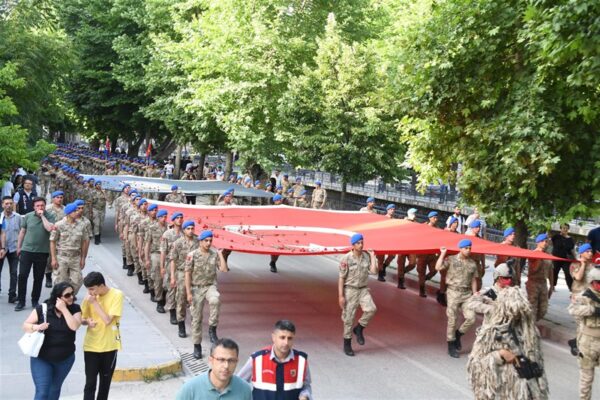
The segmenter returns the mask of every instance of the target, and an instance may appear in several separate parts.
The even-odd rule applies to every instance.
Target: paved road
[[[303,257],[282,257],[278,264],[280,273],[274,274],[268,271],[268,257],[233,253],[230,259],[231,272],[218,276],[222,302],[221,317],[218,331],[219,335],[234,338],[241,346],[240,360],[245,361],[251,352],[269,344],[272,324],[278,319],[287,318],[294,321],[298,328],[296,346],[308,353],[312,372],[314,393],[317,399],[458,399],[473,398],[466,379],[465,364],[473,339],[473,331],[463,339],[464,349],[460,359],[452,359],[446,355],[445,330],[445,309],[437,305],[432,297],[420,299],[413,290],[399,291],[391,282],[383,284],[373,280],[369,283],[379,311],[366,331],[366,346],[355,345],[356,357],[346,357],[342,351],[342,328],[337,300],[337,264],[334,257],[307,256]],[[160,331],[182,352],[192,352],[191,338],[182,339],[177,336],[176,327],[169,324],[167,316],[158,314],[133,278],[128,278],[121,268],[120,251],[116,238],[105,235],[103,246],[92,246],[91,256],[120,288],[127,292],[135,306],[149,317]],[[564,345],[544,340],[543,346],[552,399],[572,399],[577,397],[578,370],[575,358],[569,355]],[[6,373],[10,360],[2,356],[0,374]],[[203,344],[206,354],[209,344],[206,335]],[[4,342],[2,347],[14,345]],[[138,339],[144,340],[143,331]],[[6,302],[5,292],[1,302]]]

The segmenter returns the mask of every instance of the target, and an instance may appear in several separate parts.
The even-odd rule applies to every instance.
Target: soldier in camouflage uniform
[[[148,272],[145,267],[145,263],[144,242],[145,232],[148,226],[150,221],[147,210],[149,206],[149,204],[146,199],[142,199],[147,201],[140,202],[139,210],[140,216],[138,221],[136,238],[137,242],[138,258],[140,266],[140,270],[138,274],[138,278],[142,277],[141,278],[142,284],[144,286],[143,293],[150,293],[150,286],[148,280]]]
[[[192,329],[192,338],[194,346],[193,356],[197,359],[202,358],[202,329],[203,311],[205,300],[209,305],[209,337],[211,343],[215,343],[218,339],[216,331],[219,317],[220,303],[220,295],[217,289],[217,270],[225,273],[229,270],[222,252],[211,248],[213,237],[212,231],[205,230],[198,237],[199,247],[187,254],[185,264],[185,283],[187,299],[191,305]]]
[[[600,366],[600,268],[593,268],[588,274],[587,278],[590,285],[582,294],[576,296],[568,308],[569,313],[581,322],[578,333],[577,342],[579,352],[578,359],[580,371],[580,378],[579,385],[580,399],[585,400],[590,400],[592,395],[592,385],[596,367]]]
[[[174,212],[170,218],[170,219],[174,226],[164,232],[160,240],[160,248],[161,256],[160,267],[166,292],[164,308],[170,312],[170,323],[177,326],[176,305],[176,290],[177,292],[176,280],[171,280],[170,253],[173,243],[183,235],[181,227],[183,220],[183,214],[180,212]]]
[[[186,338],[185,323],[187,300],[185,282],[185,263],[188,253],[198,248],[198,242],[194,231],[195,225],[194,221],[189,220],[182,223],[183,236],[174,242],[170,253],[171,271],[171,286],[176,282],[177,287],[176,296],[176,310],[179,333],[179,337]]]
[[[126,243],[127,251],[126,255],[127,257],[128,271],[127,276],[133,276],[139,269],[137,265],[138,261],[137,242],[136,238],[137,228],[136,224],[139,217],[138,208],[138,203],[142,197],[135,192],[131,194],[131,202],[130,206],[125,208],[124,221],[123,236]]]
[[[480,290],[482,286],[482,279],[485,273],[485,254],[478,254],[476,255],[472,255],[472,259],[477,263],[478,267],[478,275],[479,273],[477,290]],[[469,223],[469,228],[465,234],[467,236],[475,237],[479,237],[479,233],[481,229],[481,220],[475,220]]]
[[[130,185],[125,185],[121,190],[121,194],[114,200],[113,205],[115,212],[115,222],[114,229],[121,241],[122,259],[123,263],[122,265],[123,269],[127,269],[127,262],[126,257],[125,242],[122,237],[123,224],[123,220],[124,216],[121,212],[122,205],[129,204],[129,197]]]
[[[51,193],[52,204],[45,209],[54,216],[54,221],[58,222],[64,218],[64,207],[62,203],[64,196],[64,192],[60,191],[55,191]],[[49,257],[47,264],[45,272],[46,280],[46,287],[51,289],[52,285],[52,271],[51,260]]]
[[[493,286],[476,293],[472,296],[467,304],[467,307],[476,313],[484,316],[483,324],[486,324],[490,315],[494,308],[497,297],[500,291],[512,286],[514,273],[512,267],[505,263],[501,263],[494,269],[493,274],[494,282]]]
[[[427,297],[426,290],[426,281],[431,279],[435,276],[437,272],[435,269],[436,261],[438,258],[438,254],[419,254],[416,258],[416,267],[418,275],[419,287],[419,295],[424,298]],[[428,214],[428,220],[425,224],[433,228],[440,228],[437,224],[438,220],[438,214],[435,210]]]
[[[98,180],[95,183],[94,195],[92,197],[93,204],[92,205],[93,220],[93,224],[95,244],[97,245],[101,243],[101,237],[102,229],[104,224],[106,209],[107,200],[106,195],[104,191],[101,186],[102,182]]]
[[[546,313],[548,308],[548,300],[552,294],[553,288],[552,280],[553,276],[553,266],[550,260],[532,259],[528,259],[528,279],[526,283],[526,287],[528,298],[532,308],[534,320],[538,321],[542,319]],[[536,252],[544,252],[548,245],[548,238],[546,234],[541,234],[536,237]]]
[[[90,241],[93,237],[92,225],[88,218],[84,214],[84,210],[85,202],[80,199],[76,199],[73,203],[77,205],[77,210],[78,218],[79,222],[83,224],[84,228],[84,231],[87,236],[87,240],[84,241],[83,252],[84,259],[87,258],[89,247]]]
[[[326,190],[321,187],[322,185],[320,181],[315,181],[315,188],[312,193],[311,200],[311,208],[320,209],[325,208],[327,198],[327,194]]]
[[[460,339],[475,322],[476,317],[472,309],[467,307],[467,303],[473,293],[477,292],[477,284],[478,272],[476,263],[471,257],[471,252],[472,242],[468,239],[463,239],[458,244],[460,252],[456,255],[450,256],[446,258],[447,249],[443,246],[440,250],[440,256],[437,261],[435,267],[437,271],[447,270],[446,280],[447,288],[447,307],[446,312],[448,320],[447,329],[448,354],[455,359],[459,357],[458,351],[462,349],[461,341]],[[455,329],[458,313],[461,308],[465,320],[459,329]]]
[[[54,271],[53,276],[54,285],[61,282],[69,282],[73,287],[75,296],[82,285],[83,281],[81,270],[85,267],[85,258],[83,254],[84,243],[89,240],[84,226],[78,219],[77,206],[72,203],[65,207],[66,218],[59,221],[55,224],[55,229],[51,232],[50,237],[51,264]]]
[[[186,198],[184,194],[179,192],[178,189],[179,189],[177,185],[173,185],[171,188],[171,193],[167,194],[165,197],[165,201],[167,202],[176,203],[180,203],[185,204],[186,202]]]
[[[578,247],[577,251],[578,253],[579,259],[570,265],[570,273],[573,279],[571,290],[571,298],[573,299],[585,291],[589,286],[589,274],[595,267],[592,262],[593,258],[592,247],[588,242]],[[568,340],[572,355],[577,356],[578,354],[576,338]],[[579,333],[580,323],[580,319],[576,316],[575,321],[577,328],[577,333]]]
[[[480,400],[513,399],[527,399],[544,400],[548,398],[548,383],[545,373],[539,333],[532,318],[530,305],[522,292],[516,287],[507,287],[499,292],[493,308],[485,323],[477,331],[476,339],[468,359],[467,366],[468,379],[474,393],[474,398]],[[525,376],[520,377],[516,367],[520,367]],[[539,368],[522,368],[527,365],[531,366],[534,362]]]
[[[151,219],[151,225],[146,229],[144,241],[145,245],[145,256],[146,269],[149,270],[151,279],[153,284],[150,291],[152,300],[157,302],[156,310],[160,313],[165,313],[165,303],[163,279],[161,273],[161,255],[160,248],[162,236],[167,229],[166,220],[167,210],[157,210],[155,203],[148,208]]]
[[[299,196],[296,197],[294,201],[294,207],[304,208],[308,208],[309,204],[306,198],[307,192],[305,189],[299,192]]]
[[[358,344],[363,346],[365,342],[363,331],[377,311],[376,306],[367,287],[369,274],[375,275],[378,271],[375,255],[372,251],[367,252],[363,251],[364,243],[362,234],[357,233],[352,236],[350,242],[352,246],[352,250],[341,258],[339,268],[338,291],[339,299],[338,299],[342,312],[342,318],[344,329],[343,335],[344,341],[343,349],[345,354],[349,356],[354,356],[354,352],[351,346],[352,332],[356,335]],[[362,308],[362,315],[356,326],[352,328],[356,312],[359,306]]]

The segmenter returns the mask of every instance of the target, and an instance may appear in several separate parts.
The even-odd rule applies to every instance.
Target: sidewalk
[[[170,374],[178,374],[181,370],[180,355],[170,342],[126,296],[121,321],[122,351],[118,353],[117,368],[112,382],[154,380]],[[2,290],[0,294],[0,340],[2,347],[0,354],[0,387],[2,387],[2,398],[14,400],[34,398],[34,387],[30,372],[29,359],[20,352],[17,342],[22,335],[21,325],[32,311],[29,296],[27,299],[27,308],[21,312],[14,312],[14,304],[7,304],[9,282],[7,265],[5,264],[1,278]],[[77,334],[76,349],[76,361],[62,388],[62,396],[81,396],[85,380],[82,345],[86,327],[81,326]],[[95,258],[100,255],[94,249],[98,247],[91,245],[85,272],[96,270],[103,273],[109,286],[118,288],[109,274],[101,268]],[[41,299],[47,299],[51,290],[43,287]],[[85,294],[84,286],[78,296],[81,300]],[[30,277],[28,297],[30,293],[32,277]]]

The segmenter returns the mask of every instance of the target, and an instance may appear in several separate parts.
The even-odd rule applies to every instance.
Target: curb
[[[167,375],[176,375],[182,372],[182,365],[181,360],[175,360],[165,363],[146,367],[120,368],[116,368],[113,375],[112,381],[120,382],[135,381],[150,381],[159,380]]]

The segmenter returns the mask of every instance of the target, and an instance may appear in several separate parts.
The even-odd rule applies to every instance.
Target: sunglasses
[[[73,292],[66,292],[68,293],[64,293],[61,297],[64,297],[62,298],[68,299],[72,297],[73,296]]]

